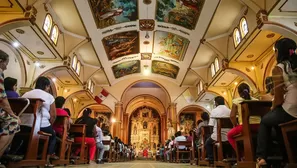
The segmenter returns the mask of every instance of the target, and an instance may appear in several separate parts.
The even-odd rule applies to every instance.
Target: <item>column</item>
[[[121,139],[122,139],[122,133],[121,135],[122,130],[121,132],[122,115],[123,103],[121,102],[116,102],[115,105],[115,112],[114,116],[115,122],[113,124],[113,137],[117,137]]]
[[[162,114],[161,119],[161,129],[160,127],[161,131],[161,135],[158,136],[161,136],[161,141],[163,145],[165,142],[166,142],[168,134],[167,125],[167,116],[166,114]]]
[[[169,108],[169,114],[171,115],[168,115],[172,117],[170,118],[172,122],[172,125],[175,131],[177,131],[177,120],[176,107],[176,103],[170,103]]]
[[[124,134],[122,135],[123,139],[123,142],[126,144],[128,144],[128,138],[129,134],[128,136],[129,130],[128,131],[129,127],[128,114],[126,113],[124,114],[123,115],[123,125],[122,123],[123,127],[123,131],[120,131]],[[131,131],[132,133],[132,130]]]

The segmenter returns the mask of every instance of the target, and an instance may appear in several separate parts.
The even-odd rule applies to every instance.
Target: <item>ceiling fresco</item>
[[[166,76],[174,79],[176,78],[179,71],[179,67],[175,65],[168,63],[160,61],[157,61],[153,60],[152,63],[152,73],[154,73]]]
[[[154,54],[159,55],[165,56],[181,61],[184,59],[185,52],[187,51],[187,48],[189,44],[189,40],[178,35],[172,33],[161,31],[155,31],[154,42]]]
[[[197,22],[204,4],[205,0],[157,0],[156,20],[162,22],[170,23],[184,27],[191,30],[195,28]]]
[[[138,11],[137,0],[89,0],[89,3],[92,10],[93,14],[97,27],[98,28],[102,29],[113,25],[126,22],[135,21],[138,19]]]
[[[123,62],[119,64],[113,66],[112,68],[115,78],[119,78],[124,76],[136,73],[140,73],[140,61],[138,60],[132,60],[134,61],[129,61]]]
[[[137,31],[127,31],[129,32],[124,32],[115,34],[105,37],[104,37],[102,41],[107,55],[109,60],[113,60],[124,56],[126,55],[137,54],[139,53],[139,35]]]

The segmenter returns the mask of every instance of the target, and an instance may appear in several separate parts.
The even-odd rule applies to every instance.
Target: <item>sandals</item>
[[[256,168],[265,168],[267,165],[266,161],[264,160],[266,159],[258,158],[257,161]]]

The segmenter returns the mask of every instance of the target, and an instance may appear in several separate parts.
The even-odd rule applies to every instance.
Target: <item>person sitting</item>
[[[242,113],[240,103],[244,101],[251,100],[259,100],[250,96],[250,90],[249,86],[245,83],[241,83],[238,87],[238,92],[240,97],[233,99],[233,103],[231,112],[230,117],[231,121],[235,127],[230,130],[227,135],[228,140],[234,150],[236,149],[235,144],[236,143],[235,140],[234,136],[235,136],[241,133],[243,129],[242,124]],[[260,121],[260,117],[252,116],[249,118],[249,122],[250,126],[252,132],[256,132],[258,130]],[[236,116],[238,113],[238,124],[237,121]]]
[[[59,97],[56,97],[55,101],[56,109],[56,115],[59,116],[66,116],[67,118],[67,130],[69,130],[70,126],[69,118],[70,118],[68,114],[63,108],[65,102],[65,98],[61,96],[57,96]],[[54,129],[57,135],[57,136],[61,137],[63,134],[64,130],[64,126],[62,121],[56,121],[53,125],[53,129]]]
[[[69,117],[69,123],[70,125],[73,124],[73,120],[71,118],[71,113],[69,109],[70,108],[64,108],[64,109],[67,113]]]
[[[186,137],[184,135],[183,136],[181,131],[177,131],[179,132],[176,132],[176,136],[174,140],[174,146],[176,146],[177,142],[183,141],[187,141]],[[187,146],[181,145],[180,144],[178,148],[181,150],[184,150],[186,147]],[[175,151],[176,148],[173,149],[174,153],[173,151],[172,153],[174,157],[176,152]]]
[[[166,152],[167,159],[168,163],[170,159],[169,157],[171,153],[172,155],[173,151],[172,147],[174,146],[174,142],[175,136],[173,136],[172,135],[171,140],[167,141],[169,142],[167,146],[167,150],[168,149]]]
[[[17,79],[9,77],[6,77],[4,80],[4,84],[6,95],[7,93],[7,98],[16,98],[20,97],[18,93],[16,92],[17,88]]]
[[[187,137],[187,141],[193,141],[193,138],[192,133],[193,135],[193,130],[190,130],[189,135]]]
[[[89,147],[89,156],[91,161],[93,161],[95,156],[96,148],[96,144],[93,133],[94,131],[95,126],[97,123],[97,119],[91,118],[90,116],[92,112],[93,111],[89,108],[86,108],[83,112],[83,113],[82,117],[81,117],[76,120],[75,124],[85,124],[86,126],[86,131],[85,142]],[[76,142],[82,142],[82,137],[75,137],[74,140]],[[80,148],[78,148],[75,153],[77,155],[79,154],[80,150]]]
[[[260,99],[261,100],[265,100],[272,101],[273,99],[273,94],[274,96],[273,90],[274,86],[273,84],[273,80],[271,76],[270,76],[266,78],[265,81],[266,90],[266,94],[261,96]]]
[[[204,122],[199,123],[197,130],[196,128],[196,133],[197,137],[201,140],[199,140],[202,145],[204,143],[201,136],[201,131],[203,126],[207,126],[209,122],[209,114],[207,112],[203,112],[201,115],[201,117],[203,121]],[[205,138],[207,139],[209,135],[208,136],[207,134]]]
[[[275,56],[277,64],[272,71],[274,88],[274,98],[272,104],[271,111],[264,116],[263,116],[261,121],[257,139],[257,147],[256,151],[257,163],[258,166],[263,166],[267,164],[266,161],[268,153],[269,145],[271,141],[271,131],[272,127],[274,127],[278,136],[278,137],[282,137],[281,131],[279,124],[285,123],[297,119],[297,64],[296,43],[291,39],[287,38],[283,38],[275,42],[274,46],[275,50]],[[282,138],[278,139],[282,142]]]
[[[98,120],[97,125],[95,125],[96,129],[95,134],[94,132],[95,136],[97,151],[97,156],[96,163],[99,164],[104,164],[103,159],[102,161],[104,152],[104,146],[102,141],[103,139],[103,135],[102,131],[100,127],[100,120],[99,122]]]
[[[223,97],[222,96],[218,96],[213,100],[215,100],[215,104],[216,108],[215,108],[211,111],[209,123],[210,126],[213,126],[213,132],[210,137],[206,140],[205,145],[206,150],[207,152],[208,160],[213,161],[213,144],[216,140],[217,142],[217,120],[214,118],[229,118],[231,110],[227,107],[225,106],[225,102]],[[221,129],[221,137],[223,142],[226,141],[228,141],[227,136],[227,134],[230,129]]]
[[[7,70],[7,66],[9,61],[9,55],[3,51],[1,49],[0,51],[0,91],[1,89],[0,96],[0,124],[1,122],[0,129],[0,156],[1,158],[3,154],[7,148],[11,143],[15,134],[20,131],[20,127],[19,125],[21,121],[18,116],[15,115],[11,108],[6,95],[4,83],[4,76],[3,71]],[[1,162],[0,166],[2,166]]]
[[[49,93],[48,93],[50,89],[50,80],[46,77],[42,77],[44,76],[38,78],[36,82],[35,89],[32,90],[25,93],[22,97],[25,98],[38,98],[43,100],[44,101],[41,108],[41,114],[37,117],[41,117],[41,122],[40,131],[51,134],[50,138],[49,139],[48,149],[47,153],[48,153],[50,159],[54,159],[55,160],[59,159],[59,157],[55,155],[56,135],[56,134],[52,126],[56,118],[56,113],[55,100],[53,96]],[[33,122],[33,118],[31,114],[25,114],[25,113],[20,116],[22,121],[22,125],[26,126],[21,128],[23,129],[27,130],[25,131],[30,133]]]

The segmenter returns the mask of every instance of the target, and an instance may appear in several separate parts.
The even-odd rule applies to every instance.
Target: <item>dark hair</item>
[[[267,89],[266,93],[270,93],[271,91],[274,87],[273,80],[272,76],[270,76],[265,79],[266,91]]]
[[[176,132],[176,137],[177,137],[182,135],[181,131],[177,131],[179,132]]]
[[[13,88],[17,83],[17,79],[9,77],[6,77],[4,80],[4,86],[6,91],[14,91]]]
[[[283,38],[277,41],[276,42],[274,46],[276,48],[274,49],[278,51],[277,59],[277,63],[283,63],[285,67],[284,69],[286,73],[288,73],[287,69],[290,68],[295,72],[297,72],[297,65],[296,44],[292,39],[287,38]]]
[[[69,109],[68,108],[64,108],[64,110],[69,114],[67,115],[71,116],[71,113]]]
[[[198,120],[197,122],[197,126],[202,122],[204,122],[202,120]]]
[[[88,115],[92,113],[92,111],[90,108],[86,108],[83,112],[83,117],[85,118],[90,116]]]
[[[214,97],[216,98],[214,99],[216,104],[219,105],[225,105],[225,102],[223,97],[221,96],[216,96],[218,97]]]
[[[56,108],[62,108],[65,102],[65,98],[61,96],[59,96],[55,98],[55,102]]]
[[[37,79],[35,89],[39,89],[44,90],[46,89],[46,87],[50,86],[50,80],[46,77],[40,76],[42,77],[40,77]]]
[[[5,52],[1,50],[0,51],[0,60],[5,61],[9,58],[9,55]]]
[[[209,114],[207,112],[203,112],[201,115],[202,120],[204,121],[208,121],[209,119]]]
[[[250,87],[245,83],[241,83],[238,87],[238,92],[240,96],[241,97],[246,100],[251,100],[250,91]]]

